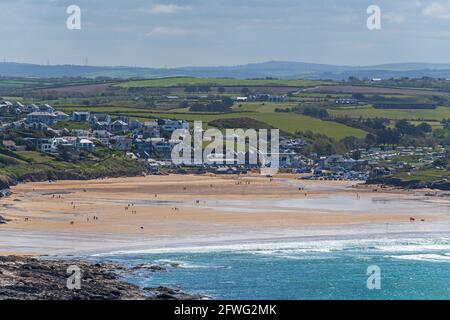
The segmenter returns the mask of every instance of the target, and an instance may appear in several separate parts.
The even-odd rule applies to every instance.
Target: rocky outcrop
[[[9,188],[14,182],[14,180],[9,177],[4,175],[0,175],[0,190],[5,190]]]
[[[0,190],[0,198],[5,197],[7,197],[11,195],[11,191],[8,189],[4,189]]]
[[[162,287],[141,289],[134,285],[123,282],[120,278],[119,273],[128,271],[122,267],[111,264],[93,264],[81,261],[53,260],[46,260],[14,256],[0,257],[0,300],[118,300],[126,300],[131,299],[135,300],[150,299],[200,299],[201,297],[186,294],[178,290]],[[80,289],[68,289],[68,278],[74,274],[67,271],[70,266],[77,266],[81,271]]]
[[[450,190],[450,182],[444,179],[445,180],[426,182],[414,180],[410,181],[405,181],[397,178],[387,177],[381,177],[379,178],[375,178],[367,180],[366,184],[378,184],[397,187],[408,189],[429,189],[446,190]]]
[[[207,297],[197,296],[190,295],[183,292],[178,289],[174,289],[161,286],[160,287],[152,288],[144,288],[143,290],[147,292],[151,297],[152,299],[163,300],[203,300],[208,299]]]

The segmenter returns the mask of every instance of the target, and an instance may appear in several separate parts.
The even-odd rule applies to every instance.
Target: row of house
[[[1,101],[0,104],[0,112],[3,114],[12,114],[16,115],[23,114],[27,114],[35,112],[43,112],[54,113],[55,109],[49,105],[47,104],[35,105],[37,104],[31,104],[25,105],[20,102],[16,101],[17,102],[5,101]]]
[[[163,134],[169,134],[178,129],[189,129],[189,122],[182,120],[174,120],[166,119],[155,121],[147,121],[143,122],[136,120],[131,120],[127,117],[120,117],[114,120],[112,118],[109,114],[101,113],[92,114],[89,112],[73,112],[70,119],[75,122],[79,122],[90,123],[93,129],[98,130],[107,130],[113,132],[120,132],[125,133],[133,131],[138,134],[143,135],[147,138],[154,138],[159,137]]]
[[[236,97],[235,96],[233,100],[237,102],[258,102],[256,101],[265,102],[271,102],[282,103],[286,101],[286,96],[282,95],[259,94],[258,94],[253,95]]]
[[[178,129],[189,129],[188,121],[164,119],[148,121],[131,120],[127,117],[120,117],[114,120],[111,115],[104,113],[94,113],[82,111],[76,111],[69,115],[55,110],[47,109],[47,111],[33,111],[23,119],[10,124],[15,127],[46,131],[52,131],[57,138],[31,139],[37,151],[48,153],[57,152],[63,148],[71,148],[78,151],[94,151],[97,145],[129,153],[134,147],[140,158],[148,158],[155,155],[161,158],[168,158],[174,145],[178,142],[163,138]],[[90,129],[56,130],[50,127],[61,121],[69,121],[89,124]]]

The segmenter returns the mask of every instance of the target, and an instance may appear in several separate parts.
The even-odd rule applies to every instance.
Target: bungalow
[[[137,120],[131,120],[128,125],[130,130],[133,130],[140,129],[142,126],[143,125],[141,121]]]
[[[340,104],[351,105],[358,104],[358,100],[350,98],[339,98],[335,100],[335,104]]]
[[[21,123],[23,124],[22,128],[26,128],[30,130],[39,131],[47,131],[50,129],[47,124],[43,123],[38,123],[34,122],[36,123],[25,124],[27,123]]]
[[[25,106],[25,105],[20,102],[16,101],[17,102],[14,102],[13,106],[16,108],[20,109],[23,112],[25,112],[26,107]]]
[[[15,142],[11,140],[4,140],[2,143],[3,147],[11,151],[15,151],[17,146]]]
[[[110,139],[112,135],[109,131],[105,130],[94,130],[93,132],[93,136],[99,141],[102,146],[109,146],[110,144]]]
[[[20,108],[15,106],[15,105],[8,101],[6,101],[1,103],[0,104],[0,111],[1,113],[10,114],[19,114],[23,111]]]
[[[44,104],[39,106],[39,111],[43,112],[54,113],[55,111],[55,109],[49,105],[48,104]]]
[[[136,150],[137,154],[142,158],[149,158],[150,156],[151,150],[151,146],[150,139],[142,140],[144,139],[137,139],[135,140]]]
[[[89,122],[90,118],[91,117],[90,112],[73,112],[72,115],[72,121],[79,122]]]
[[[44,138],[40,138],[42,139],[37,139],[34,141],[36,148],[37,151],[45,153],[48,153],[52,151],[52,139]]]
[[[101,130],[108,129],[112,121],[111,116],[107,114],[93,114],[90,120],[92,124],[94,129],[99,130]]]
[[[51,151],[53,152],[57,152],[60,145],[69,146],[73,146],[67,139],[60,137],[59,138],[55,138],[51,140]]]
[[[90,119],[92,123],[99,122],[104,122],[110,124],[112,120],[110,115],[109,114],[101,113],[96,113],[98,114],[93,114]]]
[[[158,121],[146,121],[148,122],[144,122],[143,126],[138,132],[145,138],[159,138],[161,135],[160,127],[157,122]]]
[[[42,123],[47,125],[51,125],[56,123],[58,121],[56,115],[52,113],[46,112],[33,112],[29,114],[28,114],[26,118],[26,122],[29,123]]]
[[[163,138],[152,138],[148,140],[151,142],[152,150],[158,154],[159,156],[168,157],[169,157],[172,151],[173,147],[177,144],[181,142],[181,140],[167,140]]]
[[[121,120],[115,120],[110,126],[110,131],[118,133],[123,133],[128,131],[128,124]]]
[[[54,112],[55,117],[56,116],[57,121],[64,121],[69,120],[70,116],[65,113],[60,111],[55,111],[57,112]]]
[[[111,139],[115,141],[114,148],[120,151],[131,151],[132,147],[132,142],[133,142],[132,138],[131,138],[124,136],[116,136]]]
[[[181,129],[189,129],[189,124],[187,121],[183,120],[173,120],[165,119],[167,120],[162,120],[163,122],[161,128],[163,132],[171,134],[172,133],[176,130]]]
[[[85,138],[89,139],[93,136],[92,135],[91,131],[87,130],[79,129],[75,129],[72,131],[75,136],[79,138]]]
[[[39,107],[38,106],[34,104],[31,104],[26,106],[24,111],[27,113],[37,112],[39,111]]]
[[[85,139],[77,139],[76,143],[76,147],[80,150],[92,151],[95,149],[95,145],[94,144],[91,140]]]

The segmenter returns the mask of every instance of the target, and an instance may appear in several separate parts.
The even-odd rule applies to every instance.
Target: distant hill
[[[268,62],[234,66],[196,67],[164,68],[147,68],[116,66],[91,66],[69,65],[41,65],[18,63],[0,63],[0,76],[15,77],[39,77],[43,78],[56,77],[92,77],[133,78],[153,78],[173,76],[216,77],[227,77],[244,79],[274,77],[284,79],[320,79],[343,80],[351,76],[373,78],[409,77],[414,78],[425,76],[437,78],[450,78],[450,64],[410,63],[399,63],[369,66],[340,66],[299,62],[279,61]]]

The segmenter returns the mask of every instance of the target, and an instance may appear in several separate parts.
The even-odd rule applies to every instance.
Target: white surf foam
[[[389,258],[403,260],[423,261],[430,262],[450,262],[450,256],[448,253],[443,255],[437,254],[416,254],[406,255],[386,256]]]
[[[346,250],[360,250],[366,253],[371,252],[389,252],[396,253],[407,252],[426,253],[430,251],[446,251],[450,252],[450,238],[438,238],[432,239],[428,238],[394,239],[396,238],[384,239],[350,239],[307,241],[303,240],[282,242],[271,242],[239,243],[215,245],[205,245],[179,246],[163,248],[153,248],[134,250],[123,250],[94,255],[98,256],[124,255],[147,254],[178,253],[199,253],[222,252],[238,252],[248,254],[273,255],[288,255],[293,256],[311,253],[321,253],[326,254]]]

